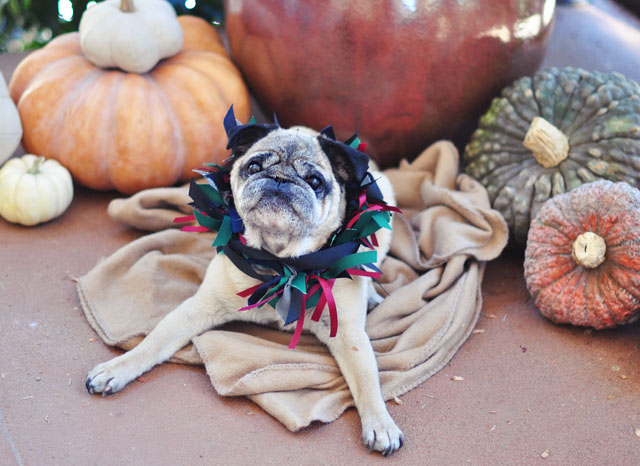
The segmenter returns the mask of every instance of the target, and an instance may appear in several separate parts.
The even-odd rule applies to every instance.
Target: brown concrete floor
[[[0,220],[0,394],[0,464],[49,465],[95,464],[216,465],[277,464],[379,464],[434,465],[469,464],[640,465],[640,437],[633,431],[640,427],[640,323],[602,332],[554,325],[542,318],[529,299],[522,276],[522,254],[507,252],[488,265],[483,286],[484,308],[478,329],[444,369],[401,399],[403,404],[389,403],[389,409],[406,436],[405,447],[388,460],[370,453],[361,445],[359,420],[353,408],[329,425],[314,425],[294,435],[245,398],[221,398],[214,392],[203,368],[164,364],[113,397],[88,396],[84,387],[85,373],[96,364],[119,353],[99,342],[81,313],[73,279],[141,233],[110,221],[105,214],[107,202],[118,195],[77,188],[73,204],[63,217],[36,228],[24,228]],[[556,28],[545,64],[580,65],[593,69],[615,69],[640,80],[640,22],[605,0],[577,10],[559,6]],[[624,37],[618,35],[621,29],[602,17],[603,12],[622,19],[634,29]],[[0,65],[8,78],[21,56],[2,56]],[[452,376],[463,376],[464,381],[453,381]]]

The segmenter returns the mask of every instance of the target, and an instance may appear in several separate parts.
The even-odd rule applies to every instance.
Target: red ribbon
[[[361,209],[364,205],[367,199],[366,190],[363,190],[359,196],[359,208]]]
[[[376,233],[373,233],[370,237],[372,243],[374,247],[378,247],[379,245],[377,238]]]
[[[259,307],[267,303],[276,296],[282,294],[284,290],[282,289],[281,289],[263,300],[253,304],[238,309],[238,312],[253,309],[257,307]]]
[[[181,217],[177,217],[172,221],[175,223],[181,223],[191,221],[195,221],[196,219],[195,215],[193,214],[190,215]]]
[[[290,349],[294,349],[297,345],[302,333],[305,316],[306,301],[307,295],[303,294],[300,314],[292,337],[288,347]]]
[[[376,204],[374,204],[367,208],[367,209],[359,211],[348,223],[346,227],[347,229],[352,227],[360,217],[362,214],[368,211],[382,211],[387,209],[384,206]]]
[[[192,226],[189,225],[181,227],[180,231],[193,232],[205,232],[212,231],[208,228],[203,226],[198,225]],[[195,221],[196,219],[195,214],[179,217],[174,218],[173,223],[182,223],[186,222]]]
[[[399,208],[395,206],[388,205],[384,205],[382,210],[394,212],[401,214],[402,214],[402,210]]]
[[[354,275],[367,277],[376,278],[376,279],[380,278],[381,274],[381,272],[373,271],[369,271],[358,269],[350,268],[345,271],[351,275]]]
[[[338,322],[337,319],[337,310],[335,300],[332,293],[332,289],[335,279],[326,280],[323,278],[316,275],[311,275],[311,277],[316,278],[319,284],[322,289],[322,293],[312,316],[312,320],[318,322],[325,307],[328,304],[330,316],[330,337],[334,337],[337,333]]]
[[[258,284],[254,286],[244,290],[237,293],[238,296],[245,298],[251,296],[259,287],[263,285],[263,283],[258,283]]]
[[[209,228],[202,226],[183,226],[180,231],[193,232],[206,232],[211,231]]]
[[[370,243],[368,239],[363,237],[361,240],[364,245],[370,249],[374,249],[374,246]]]

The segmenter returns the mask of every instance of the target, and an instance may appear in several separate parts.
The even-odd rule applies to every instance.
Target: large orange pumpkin
[[[184,35],[183,48],[179,53],[158,63],[150,72],[144,74],[128,73],[115,69],[101,69],[89,62],[82,53],[77,32],[58,36],[45,47],[27,56],[15,70],[9,86],[10,95],[17,104],[24,129],[23,145],[26,151],[58,160],[70,170],[76,181],[90,188],[103,190],[114,189],[129,194],[146,188],[171,185],[192,176],[192,170],[205,162],[219,162],[227,156],[227,139],[222,123],[225,114],[232,103],[239,119],[246,121],[250,113],[249,94],[240,74],[231,61],[215,29],[203,19],[183,15],[179,19]]]

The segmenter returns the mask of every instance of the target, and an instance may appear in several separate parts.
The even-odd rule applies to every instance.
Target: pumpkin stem
[[[40,168],[42,164],[46,161],[45,157],[40,156],[35,159],[33,165],[27,171],[28,174],[36,175],[40,173]]]
[[[129,13],[136,11],[133,4],[133,0],[121,0],[120,3],[120,9],[122,12]]]
[[[558,165],[567,158],[569,150],[569,143],[567,137],[555,126],[543,118],[539,117],[535,117],[532,121],[524,140],[523,145],[532,151],[537,162],[545,168],[551,168]]]
[[[579,265],[585,268],[594,268],[599,266],[605,260],[606,244],[603,238],[595,233],[591,232],[584,232],[577,237],[573,243],[572,256],[575,262]]]

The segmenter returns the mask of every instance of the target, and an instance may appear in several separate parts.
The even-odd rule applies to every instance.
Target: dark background
[[[57,0],[6,0],[0,2],[0,52],[18,52],[35,49],[44,45],[53,37],[66,32],[77,31],[81,16],[90,0],[71,0],[73,7],[73,15],[70,21],[66,21],[59,16]],[[222,0],[197,0],[195,7],[188,10],[184,5],[184,0],[169,0],[179,14],[189,14],[202,17],[212,22],[219,23],[223,22],[223,11]]]
[[[0,52],[20,52],[37,48],[43,46],[52,38],[60,34],[77,30],[82,13],[91,0],[71,0],[73,7],[73,15],[70,21],[66,21],[59,16],[57,0],[0,0]],[[189,14],[201,17],[217,24],[222,24],[224,20],[223,0],[197,0],[194,9],[186,9],[184,0],[168,0],[174,7],[178,14]],[[640,15],[640,0],[615,0],[635,14]],[[592,3],[592,0],[557,0],[557,5]]]

